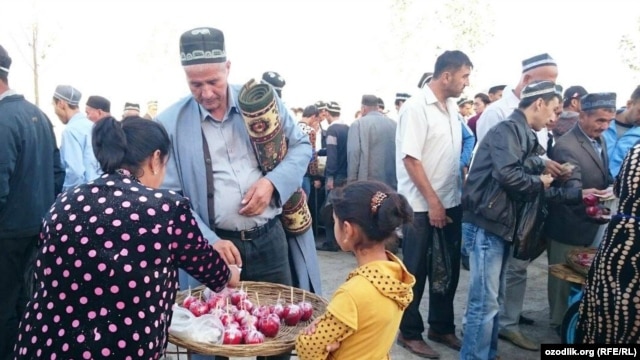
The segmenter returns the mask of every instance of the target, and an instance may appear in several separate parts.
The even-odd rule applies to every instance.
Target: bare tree
[[[384,42],[384,49],[385,63],[387,67],[384,71],[390,77],[384,82],[388,85],[405,87],[416,83],[423,72],[430,71],[438,51],[437,44],[437,29],[433,26],[436,22],[435,13],[430,9],[432,2],[428,2],[413,0],[389,0],[388,34]],[[419,61],[411,61],[414,59]]]
[[[445,49],[460,49],[472,57],[491,39],[495,28],[495,20],[491,0],[449,0],[439,3],[414,0],[390,0],[390,48],[395,50],[390,52],[391,62],[401,77],[410,72],[414,75],[416,84],[419,77],[423,72],[432,71],[431,67],[437,55]],[[418,59],[423,60],[412,68],[407,67],[408,59]]]
[[[175,24],[167,22],[161,22],[139,32],[139,42],[143,46],[135,51],[139,68],[139,78],[135,79],[141,83],[139,90],[144,94],[139,94],[150,100],[157,100],[163,83],[167,81],[167,75],[159,76],[159,74],[163,74],[176,65],[179,60],[178,52],[177,50],[180,33]]]
[[[448,47],[453,47],[466,52],[471,56],[481,49],[494,34],[495,22],[493,7],[491,0],[448,0],[444,6],[436,11],[441,28],[449,32]]]
[[[634,74],[634,80],[638,80],[640,77],[640,17],[638,17],[636,26],[633,31],[622,36],[619,42],[619,49],[622,62],[632,70]]]
[[[40,68],[47,55],[48,50],[50,49],[55,39],[53,29],[43,30],[43,28],[48,28],[40,19],[39,13],[42,11],[38,0],[34,0],[31,4],[32,9],[31,13],[33,16],[29,23],[20,25],[18,29],[19,33],[12,37],[20,54],[31,69],[33,78],[34,103],[39,107],[40,75]],[[25,55],[24,45],[26,44],[29,52]]]
[[[51,47],[51,42],[42,43],[40,36],[40,23],[36,21],[31,25],[30,40],[28,44],[31,50],[31,66],[33,74],[34,94],[34,99],[36,106],[40,106],[39,99],[39,95],[40,89],[39,85],[40,81],[39,70],[40,64],[46,57],[46,50]]]

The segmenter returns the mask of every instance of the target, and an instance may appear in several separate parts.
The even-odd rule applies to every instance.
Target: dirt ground
[[[547,298],[547,261],[545,253],[529,266],[527,289],[525,297],[524,314],[536,321],[534,325],[521,325],[521,329],[524,334],[540,343],[559,343],[560,339],[549,325],[549,308]],[[355,259],[350,253],[338,252],[328,252],[318,251],[320,263],[324,297],[329,299],[338,286],[344,282],[348,273],[357,266]],[[469,281],[469,271],[461,270],[460,278],[455,300],[457,336],[460,336],[461,319],[466,306]],[[541,358],[539,351],[527,351],[513,345],[507,341],[499,340],[499,357],[506,360],[532,360]],[[445,360],[459,359],[459,353],[439,344],[426,341],[441,354],[440,359]],[[395,343],[391,353],[391,359],[398,360],[420,359]],[[421,303],[421,310],[425,323],[428,313],[428,294],[426,290]],[[231,358],[235,360],[251,360],[255,358]],[[174,356],[169,356],[166,358],[180,360]],[[429,328],[426,322],[424,328]],[[185,355],[179,358],[184,359]]]
[[[521,330],[527,336],[541,343],[559,343],[560,339],[549,325],[549,310],[547,298],[547,264],[546,253],[529,266],[527,289],[525,297],[524,314],[536,321],[534,325],[522,325]],[[355,258],[349,253],[318,252],[322,273],[323,291],[327,299],[345,279],[347,274],[356,266]],[[466,306],[469,281],[469,271],[461,270],[460,279],[455,299],[457,336],[460,336],[460,332],[462,316]],[[516,360],[532,360],[541,358],[539,351],[527,351],[513,345],[507,341],[499,340],[498,352],[501,359]],[[459,353],[439,344],[426,341],[441,354],[440,359],[445,360],[459,359]],[[398,360],[421,359],[399,346],[394,345],[391,354],[391,359]],[[428,312],[428,293],[426,290],[421,303],[421,312],[427,329],[426,319]]]

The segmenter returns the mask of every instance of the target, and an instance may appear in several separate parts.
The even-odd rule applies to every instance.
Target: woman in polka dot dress
[[[351,272],[346,281],[334,294],[327,308],[327,312],[321,316],[297,338],[296,347],[299,359],[367,359],[376,360],[387,359],[400,323],[403,312],[413,298],[412,287],[416,281],[399,259],[385,249],[385,241],[392,239],[396,228],[411,221],[413,212],[406,199],[383,183],[367,181],[360,181],[332,191],[331,198],[334,207],[335,233],[338,244],[343,251],[353,251],[358,263],[358,268]]]
[[[164,128],[158,123],[139,118],[129,118],[121,123],[110,117],[96,123],[93,133],[94,152],[105,174],[92,182],[75,187],[60,195],[45,217],[41,237],[41,247],[35,263],[36,290],[23,316],[14,355],[16,359],[95,359],[109,357],[115,359],[159,359],[164,351],[176,293],[178,268],[182,268],[215,291],[221,290],[228,282],[235,283],[240,279],[237,269],[227,267],[219,255],[203,238],[191,214],[188,200],[173,192],[157,189],[163,180],[170,141]]]
[[[589,271],[579,311],[578,330],[576,336],[577,342],[603,344],[640,344],[640,269],[638,265],[640,257],[640,233],[640,190],[638,186],[640,179],[640,143],[630,149],[625,158],[614,187],[614,192],[619,199],[618,213],[612,217],[607,229],[606,237],[600,245]]]

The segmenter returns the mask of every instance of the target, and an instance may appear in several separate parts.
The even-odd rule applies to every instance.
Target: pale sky
[[[288,106],[306,106],[318,100],[337,101],[342,105],[344,121],[351,121],[363,94],[372,93],[382,97],[394,114],[393,101],[395,92],[415,93],[417,82],[423,72],[432,70],[438,51],[432,45],[437,42],[446,50],[451,31],[442,25],[434,26],[436,12],[446,1],[417,1],[406,16],[406,24],[422,20],[427,26],[408,33],[409,40],[402,41],[392,23],[391,0],[267,0],[149,1],[94,0],[70,1],[0,0],[3,15],[0,24],[0,43],[8,50],[14,61],[11,68],[10,85],[33,101],[33,82],[29,67],[26,28],[38,17],[42,29],[41,40],[48,45],[41,68],[40,105],[52,118],[57,128],[61,127],[49,104],[56,84],[70,84],[82,91],[81,109],[89,95],[102,95],[112,100],[112,114],[119,118],[125,101],[139,102],[143,108],[148,100],[159,99],[161,110],[188,93],[178,54],[179,37],[182,32],[200,26],[216,27],[225,32],[227,55],[232,64],[230,78],[232,83],[244,83],[252,77],[259,78],[264,71],[277,71],[287,80],[282,95]],[[493,33],[482,37],[483,47],[469,54],[475,66],[467,96],[497,84],[515,85],[520,78],[521,60],[546,51],[557,60],[559,71],[558,83],[564,86],[582,85],[590,92],[613,91],[618,93],[618,105],[623,105],[640,80],[639,76],[622,64],[617,46],[623,34],[638,30],[636,20],[640,14],[640,1],[542,0],[493,0],[491,12],[494,22]]]

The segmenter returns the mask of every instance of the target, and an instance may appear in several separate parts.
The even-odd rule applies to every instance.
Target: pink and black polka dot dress
[[[36,291],[23,316],[15,352],[16,359],[158,359],[163,354],[172,313],[171,309],[178,286],[178,267],[182,268],[216,292],[224,287],[229,277],[229,271],[224,262],[202,236],[191,213],[188,200],[173,192],[148,188],[124,174],[104,175],[93,182],[76,187],[60,195],[45,217],[41,236],[42,244],[35,263]]]

